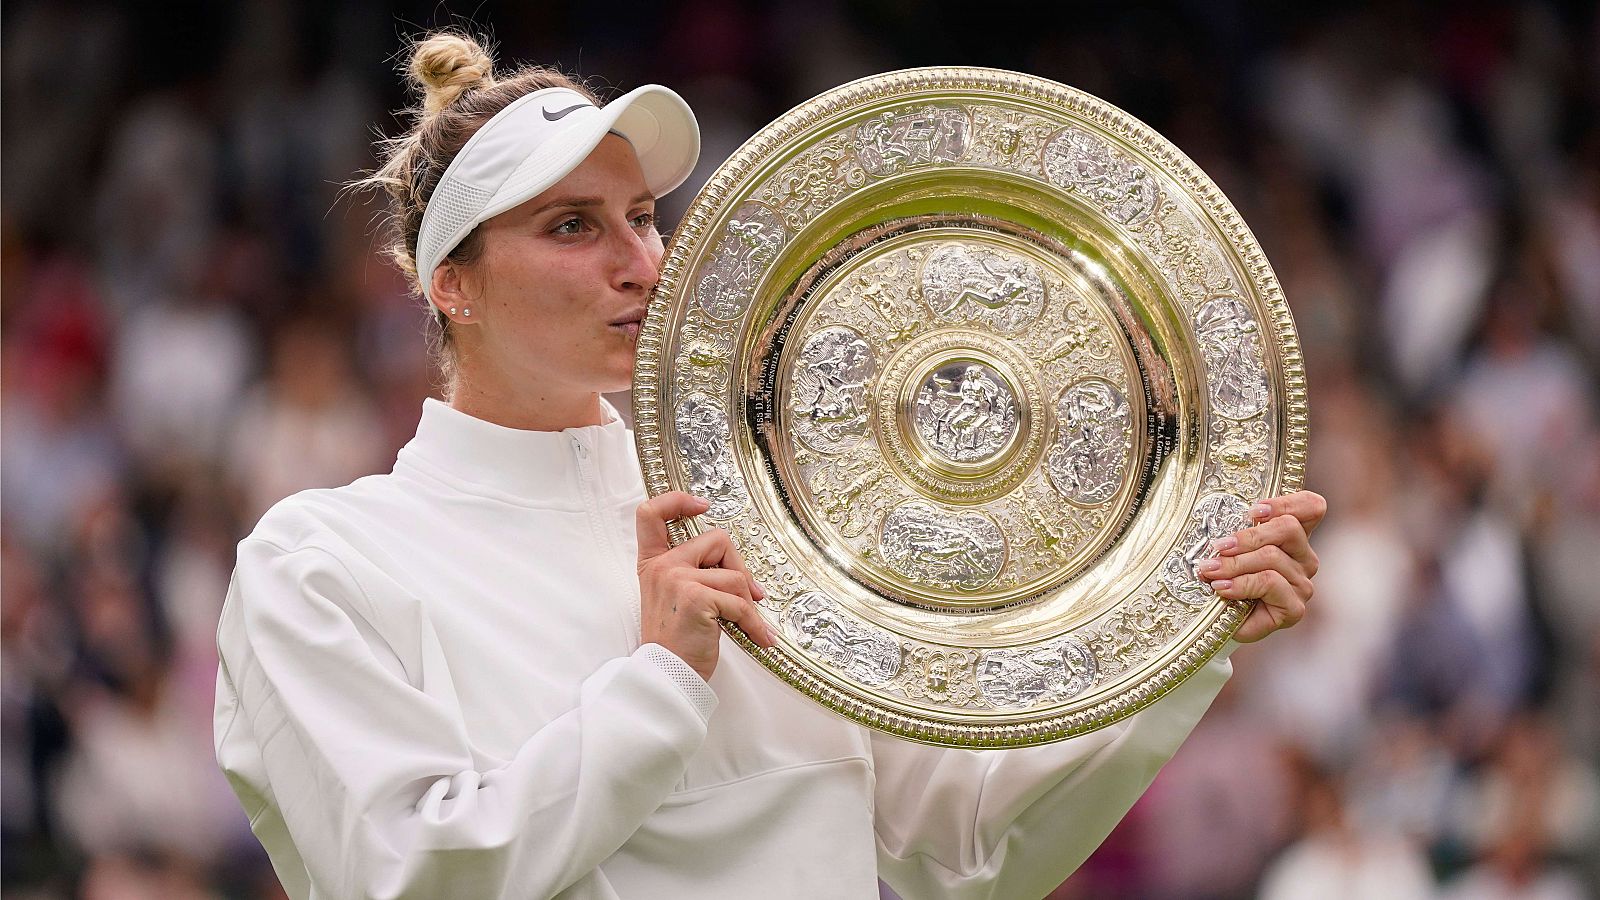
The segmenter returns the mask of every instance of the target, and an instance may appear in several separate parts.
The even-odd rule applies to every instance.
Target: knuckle
[[[1249,596],[1259,599],[1264,598],[1273,593],[1275,585],[1272,576],[1276,574],[1272,569],[1264,571],[1255,571],[1243,576],[1240,580],[1244,585]]]
[[[1311,583],[1309,579],[1302,577],[1297,577],[1289,580],[1289,588],[1293,596],[1303,603],[1309,600],[1312,592]]]

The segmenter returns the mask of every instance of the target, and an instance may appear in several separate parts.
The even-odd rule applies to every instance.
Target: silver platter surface
[[[683,489],[711,501],[707,513],[670,527],[674,542],[724,527],[769,595],[758,607],[781,641],[765,650],[728,625],[739,645],[792,687],[854,720],[912,740],[963,748],[1033,745],[1096,730],[1147,706],[1205,663],[1225,642],[1247,610],[1219,601],[1194,571],[1215,539],[1245,526],[1253,501],[1300,487],[1306,451],[1306,385],[1297,336],[1279,284],[1252,234],[1217,187],[1173,145],[1123,111],[1075,89],[1024,74],[976,68],[925,68],[866,78],[810,99],[755,135],[710,177],[675,233],[639,341],[634,393],[637,448],[650,494]]]

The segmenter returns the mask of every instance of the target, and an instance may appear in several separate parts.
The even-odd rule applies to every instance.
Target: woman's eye
[[[655,214],[647,212],[635,216],[632,220],[633,227],[640,229],[648,229],[654,227],[656,220]]]
[[[583,220],[579,217],[572,217],[558,223],[552,230],[556,234],[568,235],[577,234],[581,232],[583,228]]]

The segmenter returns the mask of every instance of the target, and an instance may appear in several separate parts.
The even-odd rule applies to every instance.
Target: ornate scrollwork
[[[1241,497],[1261,497],[1267,495],[1273,429],[1263,416],[1240,420],[1219,416],[1211,422],[1213,452],[1208,462],[1203,486],[1213,491],[1225,491]]]
[[[905,653],[906,665],[896,685],[908,698],[957,708],[983,704],[975,677],[975,666],[978,656],[977,651],[934,647],[918,644],[908,644]]]
[[[1195,613],[1184,606],[1175,606],[1165,600],[1166,592],[1162,591],[1159,596],[1141,595],[1128,601],[1108,616],[1098,628],[1089,632],[1086,641],[1099,663],[1102,676],[1109,677],[1139,665],[1174,639]]]

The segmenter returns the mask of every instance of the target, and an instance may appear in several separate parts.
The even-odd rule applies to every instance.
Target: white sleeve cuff
[[[653,664],[670,678],[690,701],[704,720],[708,720],[718,703],[715,693],[701,676],[677,655],[655,642],[641,645],[637,654]]]

